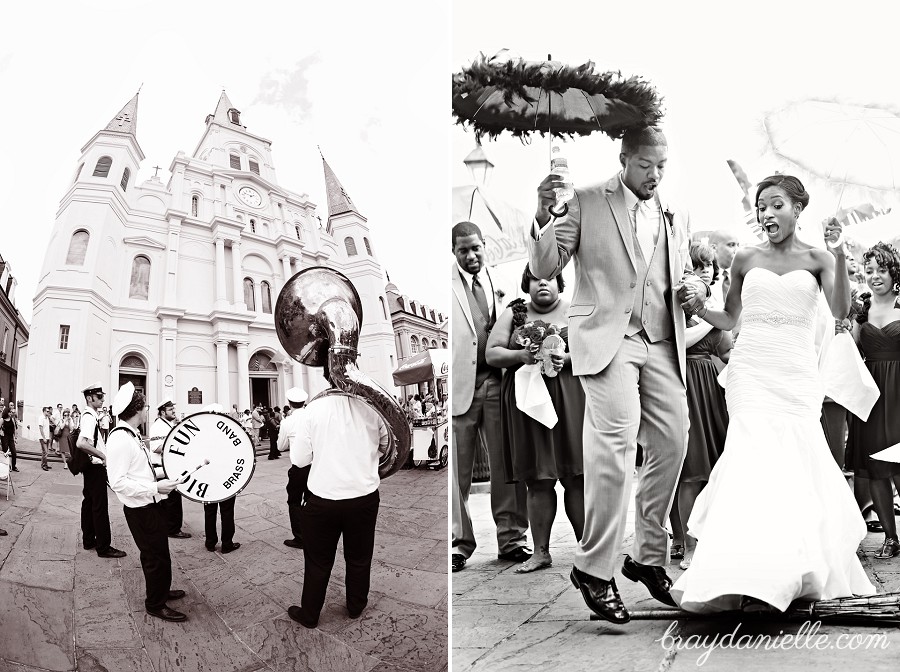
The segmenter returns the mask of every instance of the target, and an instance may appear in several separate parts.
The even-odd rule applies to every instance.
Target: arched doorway
[[[118,386],[120,387],[130,381],[134,386],[136,391],[142,393],[146,398],[147,376],[147,364],[140,355],[132,352],[125,355],[122,359],[119,366],[119,377]],[[148,428],[142,425],[140,429],[141,434],[146,436]],[[114,393],[108,396],[107,405],[111,405]]]
[[[279,404],[277,383],[278,379],[278,368],[272,360],[272,355],[264,351],[259,351],[251,356],[248,367],[251,387],[251,404],[254,408],[258,404],[269,407]]]

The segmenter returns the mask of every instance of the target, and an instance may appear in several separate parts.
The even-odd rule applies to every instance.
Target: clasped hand
[[[705,303],[706,297],[705,293],[698,292],[696,287],[691,283],[682,283],[675,286],[677,300],[679,301],[682,309],[686,314],[695,314],[702,308]]]

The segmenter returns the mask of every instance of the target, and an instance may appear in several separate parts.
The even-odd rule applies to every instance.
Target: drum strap
[[[149,455],[140,438],[130,427],[120,425],[110,430],[110,435],[119,430],[129,432],[137,442],[139,446],[139,448],[143,453],[150,469],[155,478],[156,473],[151,462]],[[153,504],[158,503],[155,495],[153,498]]]

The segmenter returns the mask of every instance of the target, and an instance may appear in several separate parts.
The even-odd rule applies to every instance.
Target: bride
[[[670,592],[683,609],[695,612],[775,608],[784,611],[794,599],[821,600],[875,592],[855,553],[867,530],[849,487],[830,453],[819,421],[823,399],[814,344],[814,321],[819,290],[824,292],[834,317],[844,318],[850,310],[850,290],[842,245],[825,252],[801,241],[795,235],[798,218],[810,199],[798,178],[777,174],[759,183],[756,198],[758,217],[768,240],[737,252],[732,263],[732,281],[723,310],[702,310],[697,315],[718,329],[731,330],[742,315],[742,329],[729,362],[726,395],[730,421],[724,450],[693,510],[687,528],[699,541],[690,567],[676,582]],[[824,229],[826,242],[838,242],[842,226],[832,218]]]

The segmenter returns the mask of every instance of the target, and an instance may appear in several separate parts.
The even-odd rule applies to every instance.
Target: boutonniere
[[[674,214],[667,206],[664,210],[664,215],[667,221],[671,238],[675,236],[674,218]]]

